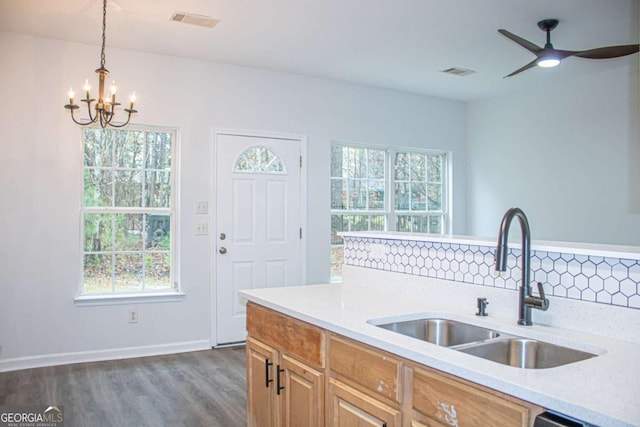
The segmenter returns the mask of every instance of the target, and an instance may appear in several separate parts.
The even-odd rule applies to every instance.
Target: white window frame
[[[130,125],[123,129],[113,129],[117,131],[137,131],[155,133],[168,133],[172,135],[170,179],[171,185],[170,203],[168,208],[148,207],[92,207],[84,206],[84,174],[85,170],[84,157],[84,128],[81,134],[82,167],[81,182],[80,221],[80,272],[78,294],[75,299],[76,305],[104,305],[155,302],[182,301],[185,295],[182,291],[178,280],[179,274],[179,240],[178,214],[179,186],[178,182],[179,170],[179,134],[178,129],[166,127],[139,125]],[[120,214],[153,214],[170,215],[170,260],[171,264],[170,287],[159,289],[147,289],[132,291],[114,291],[102,293],[84,293],[84,258],[85,254],[84,243],[85,238],[84,227],[84,216],[91,213]],[[146,168],[140,168],[144,176]]]
[[[397,227],[397,216],[402,215],[441,215],[443,223],[441,235],[451,234],[452,226],[452,155],[451,151],[404,147],[386,147],[366,144],[331,141],[331,151],[335,147],[349,147],[385,151],[385,197],[384,210],[368,210],[330,209],[330,218],[334,215],[356,215],[385,216],[385,231],[395,231]],[[442,211],[395,211],[395,157],[397,152],[403,152],[427,155],[443,155],[442,174]],[[341,281],[335,278],[331,278],[332,283]],[[339,246],[330,242],[332,248]]]

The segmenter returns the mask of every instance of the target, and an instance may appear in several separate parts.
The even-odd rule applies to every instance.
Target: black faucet
[[[519,208],[511,208],[504,214],[501,224],[498,236],[498,241],[495,256],[495,271],[506,271],[507,259],[507,247],[509,228],[514,217],[518,218],[520,224],[522,237],[522,277],[519,290],[518,311],[518,324],[527,326],[532,325],[531,316],[531,309],[534,308],[542,310],[547,310],[549,306],[549,301],[545,297],[542,283],[537,283],[539,295],[538,297],[532,295],[530,283],[530,259],[531,255],[530,244],[530,230],[527,218],[524,212]]]

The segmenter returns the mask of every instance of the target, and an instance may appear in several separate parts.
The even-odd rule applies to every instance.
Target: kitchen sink
[[[528,369],[542,369],[560,366],[588,359],[597,356],[590,353],[536,340],[515,337],[507,339],[500,339],[456,349],[461,352],[472,355],[506,365]]]
[[[382,319],[368,321],[373,325],[393,332],[431,343],[501,364],[524,369],[540,369],[551,368],[581,361],[597,356],[591,353],[533,339],[526,338],[458,321],[441,318],[420,318],[420,319],[382,323],[377,323]]]
[[[498,337],[500,334],[496,331],[452,320],[436,318],[428,318],[382,324],[376,326],[404,335],[432,343],[441,346],[448,347],[480,341]]]

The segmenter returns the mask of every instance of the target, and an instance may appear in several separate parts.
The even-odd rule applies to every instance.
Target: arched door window
[[[241,153],[236,162],[234,168],[234,172],[257,173],[286,174],[286,170],[283,161],[274,152],[267,148],[260,146],[253,146],[246,149]]]

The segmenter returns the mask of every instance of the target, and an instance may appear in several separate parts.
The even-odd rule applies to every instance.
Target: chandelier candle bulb
[[[90,100],[90,85],[88,81],[88,79],[86,79],[83,88],[85,91],[87,101],[89,98]]]
[[[68,93],[70,105],[74,105],[74,98],[75,94],[72,87],[71,87]]]
[[[130,97],[130,104],[129,109],[132,110],[133,110],[134,105],[136,100],[136,95],[134,91]]]

